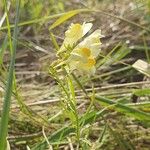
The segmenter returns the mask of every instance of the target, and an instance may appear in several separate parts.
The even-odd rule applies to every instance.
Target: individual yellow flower
[[[85,35],[91,28],[92,27],[92,23],[83,23],[82,25],[77,23],[75,24],[72,23],[69,28],[65,33],[65,38],[63,43],[59,51],[58,52],[58,53],[63,52],[67,50],[67,47],[71,47],[71,48]]]
[[[96,30],[90,35],[86,38],[80,43],[76,46],[70,54],[70,56],[67,61],[67,63],[69,67],[70,71],[77,70],[83,73],[94,74],[96,69],[95,68],[96,58],[98,55],[101,49],[100,48],[101,43],[100,40],[101,36],[102,38],[101,31],[102,30]]]

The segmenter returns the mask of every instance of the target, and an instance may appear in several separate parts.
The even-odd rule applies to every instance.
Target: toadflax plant
[[[83,23],[82,25],[78,24],[71,24],[69,28],[65,33],[65,38],[63,43],[58,53],[66,53],[69,55],[65,61],[65,63],[67,66],[69,71],[72,72],[73,70],[77,70],[82,73],[87,73],[93,75],[95,72],[95,66],[96,60],[95,60],[99,53],[101,49],[100,48],[101,44],[100,39],[102,37],[101,32],[101,30],[96,30],[82,41],[78,44],[77,43],[89,32],[92,27],[92,23]]]
[[[60,87],[60,91],[62,95],[60,98],[62,101],[63,111],[68,115],[66,116],[70,118],[72,127],[76,129],[76,138],[79,143],[81,136],[80,128],[81,124],[80,123],[80,119],[77,106],[75,90],[74,81],[74,79],[76,83],[80,85],[81,88],[82,85],[76,76],[77,74],[84,75],[82,74],[89,76],[94,74],[96,70],[95,66],[96,62],[96,57],[99,55],[101,48],[100,49],[101,43],[100,38],[102,37],[101,32],[101,30],[96,30],[92,33],[89,36],[85,37],[87,33],[91,30],[92,26],[92,23],[83,23],[82,25],[77,23],[75,24],[72,23],[69,27],[69,28],[65,33],[65,37],[61,47],[58,49],[57,53],[58,59],[54,62],[51,65],[49,71],[50,71],[50,75],[55,79]]]

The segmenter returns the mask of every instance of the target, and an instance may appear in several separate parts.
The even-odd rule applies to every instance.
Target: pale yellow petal
[[[65,33],[65,37],[69,39],[69,38],[75,41],[72,42],[77,42],[77,40],[79,40],[83,35],[83,29],[82,25],[81,25],[77,23],[78,24],[71,24],[71,25],[67,31]]]
[[[83,29],[83,36],[87,33],[88,33],[91,28],[92,28],[93,24],[91,23],[83,23],[82,27]]]
[[[79,23],[74,24],[72,23],[69,27],[69,28],[65,33],[65,38],[63,43],[59,51],[60,52],[62,52],[66,50],[66,47],[71,46],[69,47],[73,47],[78,41],[79,40],[91,29],[92,25],[92,23],[83,23],[83,25],[77,24]]]
[[[96,58],[99,54],[101,50],[100,48],[101,44],[102,43],[95,43],[97,44],[92,44],[90,47],[91,51],[91,55]]]
[[[101,34],[101,30],[97,30],[95,31],[81,42],[82,43],[79,43],[78,47],[85,47],[85,46],[89,49],[91,50],[91,54],[93,57],[97,57],[100,51],[100,47],[101,43],[100,40]]]
[[[69,67],[70,71],[77,70],[81,73],[86,73],[90,75],[92,75],[94,74],[96,70],[95,66],[96,62],[96,58],[99,54],[101,49],[100,50],[101,43],[100,38],[102,37],[101,32],[101,30],[95,30],[95,31],[81,42],[74,48],[70,54],[69,58],[67,59],[66,63]],[[72,24],[69,29],[66,33],[66,37],[63,44],[64,46],[64,43],[70,45],[76,44],[77,41],[81,38],[91,29],[92,25],[91,23],[83,23],[83,25],[76,24]],[[81,34],[82,32],[82,36]],[[78,37],[77,35],[78,33]]]

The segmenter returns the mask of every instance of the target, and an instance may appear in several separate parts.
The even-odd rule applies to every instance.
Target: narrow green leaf
[[[125,45],[127,44],[123,44],[120,48],[121,43],[119,43],[105,56],[101,54],[100,55],[102,58],[103,56],[103,59],[98,61],[97,65],[96,65],[97,67],[104,66],[108,66],[113,64],[114,63],[119,61],[128,55],[131,51],[131,49],[130,49]]]
[[[86,114],[82,117],[81,116],[80,123],[82,126],[83,126],[89,123],[90,123],[94,122],[97,117],[97,113],[95,111],[91,111],[93,112],[90,112]]]
[[[121,45],[123,43],[119,42],[106,56],[99,55],[103,57],[103,59],[101,59],[97,62],[96,67],[97,65],[97,68],[106,63],[111,57],[112,53],[118,49]]]
[[[55,133],[48,137],[48,140],[51,142],[53,142],[62,141],[60,140],[67,136],[71,133],[75,132],[76,129],[72,127],[67,127],[69,126],[65,127],[64,127],[57,131]],[[45,150],[47,146],[47,142],[44,140],[43,142],[37,145],[30,150]]]
[[[105,98],[101,96],[96,96],[95,99],[103,104],[107,106],[112,105],[114,105],[110,108],[113,108],[117,111],[121,112],[127,115],[143,121],[148,121],[146,122],[150,121],[150,114],[148,113],[146,113],[142,111],[136,109],[126,105],[113,101],[107,98]]]
[[[114,59],[115,61],[119,61],[120,60],[126,56],[127,56],[127,53],[128,55],[131,51],[131,49],[126,46],[128,45],[125,44],[123,45],[122,46],[116,53],[115,52]]]
[[[46,22],[48,20],[60,17],[68,13],[66,13],[65,11],[65,13],[61,13],[47,16],[36,19],[29,20],[22,22],[18,24],[19,28],[21,26],[31,25],[32,24],[37,24],[42,22]],[[2,26],[1,28],[0,26],[0,31],[8,29],[7,28],[7,26]],[[16,25],[12,24],[11,23],[10,28],[14,28],[14,26]],[[85,9],[82,9],[83,12],[89,11],[90,10]],[[78,10],[81,12],[81,9]]]
[[[103,131],[102,131],[100,136],[97,141],[101,143],[103,142],[104,137],[106,133],[107,128],[107,124],[105,124]]]
[[[8,40],[7,36],[6,36],[3,43],[1,48],[0,49],[0,65],[2,65],[3,61],[4,51],[5,51],[7,47],[7,41],[8,43],[7,39]]]
[[[134,94],[137,96],[150,96],[150,88],[145,88],[147,89],[138,89],[133,91],[133,95]]]
[[[50,36],[53,44],[56,50],[56,53],[59,49],[59,46],[53,33],[51,32],[50,31]]]
[[[120,49],[119,49],[113,54],[111,56],[106,62],[107,65],[113,64],[115,62],[119,61],[123,58],[132,51],[126,46],[126,44],[125,44],[123,45],[122,45]]]
[[[69,136],[70,133],[74,133],[76,130],[76,128],[71,127],[71,124],[69,124],[69,125],[60,129],[48,137],[49,142],[52,143],[50,142],[55,142],[59,141],[60,143],[60,136],[61,138],[61,139],[66,138],[68,136]],[[93,121],[103,115],[106,111],[105,110],[107,109],[102,109],[104,110],[101,110],[97,112],[94,111],[89,113],[89,116],[88,114],[80,118],[79,121],[80,125],[84,125],[92,123]],[[38,144],[34,147],[33,146],[32,150],[44,150],[45,147],[46,149],[47,143],[44,139],[44,141],[42,143]]]
[[[88,11],[90,10],[84,9],[80,9],[76,10],[73,10],[66,13],[54,22],[49,28],[49,30],[51,30],[63,23],[67,20],[76,15],[82,12]]]

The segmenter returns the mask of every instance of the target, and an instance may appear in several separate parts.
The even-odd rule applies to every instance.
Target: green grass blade
[[[57,53],[58,49],[59,51],[59,46],[53,33],[51,32],[50,31],[50,36],[53,44]]]
[[[11,37],[10,28],[8,16],[7,6],[6,1],[4,1],[5,5],[5,10],[7,13],[7,22],[8,32],[10,44],[10,50],[12,54],[11,55],[11,60],[9,70],[8,77],[7,81],[5,94],[4,99],[2,114],[0,129],[0,148],[1,150],[5,150],[6,146],[6,140],[8,129],[9,112],[10,108],[10,104],[12,92],[13,81],[14,73],[15,58],[16,52],[17,41],[15,40],[13,40],[13,42],[12,44]],[[19,14],[20,0],[17,0],[16,3],[16,13],[15,26],[14,30],[13,39],[15,39],[17,38],[18,27],[17,26],[19,19]]]
[[[108,66],[114,63],[119,61],[129,54],[131,51],[126,45],[126,44],[122,45],[119,50],[118,48],[117,51],[113,52],[114,53],[105,57],[107,58],[104,64],[102,65]]]
[[[28,25],[40,23],[48,20],[60,17],[68,13],[69,12],[64,12],[66,13],[61,13],[47,16],[36,19],[34,19],[22,22],[18,24],[19,28],[21,26],[27,26]],[[6,30],[7,28],[7,26],[2,26],[1,28],[0,26],[0,31]],[[79,9],[80,13],[81,11],[82,10],[82,12],[87,12],[91,10],[86,9]],[[15,25],[13,24],[9,26],[11,27],[9,28],[14,28]]]
[[[87,11],[89,10],[86,9],[80,9],[76,10],[73,10],[68,12],[55,21],[49,28],[49,30],[51,30],[63,23],[67,20],[76,15],[82,12]]]
[[[7,36],[6,36],[3,43],[1,48],[0,49],[0,67],[3,63],[3,60],[4,52],[7,47],[7,44],[8,40]]]
[[[65,137],[69,135],[68,134],[75,132],[76,129],[72,127],[67,127],[69,126],[65,127],[64,127],[57,131],[55,133],[48,137],[48,139],[50,142],[54,142],[59,141]],[[47,142],[44,140],[43,142],[37,145],[30,150],[45,150],[47,146]]]
[[[65,13],[59,13],[61,14],[57,14],[44,17],[38,19],[34,19],[22,22],[18,24],[19,28],[21,26],[24,26],[34,24],[41,23],[39,22],[46,21],[47,20],[56,18],[61,16]],[[6,30],[7,28],[7,26],[2,26],[1,28],[0,26],[0,31]],[[15,26],[16,25],[12,24],[11,23],[10,28],[14,28]]]
[[[48,137],[48,139],[50,143],[53,142],[57,142],[59,141],[60,143],[60,136],[61,138],[61,139],[66,138],[68,136],[69,136],[70,133],[74,133],[76,130],[76,128],[71,127],[71,124],[69,124],[69,125],[60,129]],[[104,110],[101,110],[97,112],[96,111],[90,112],[91,113],[85,115],[79,119],[79,121],[80,125],[84,125],[89,124],[95,121],[95,119],[99,118],[100,117],[105,113],[108,113],[105,110],[107,109],[102,109]],[[42,143],[38,144],[34,147],[33,146],[32,150],[44,150],[46,148],[47,144],[48,143],[44,140]]]
[[[150,88],[147,88],[143,89],[137,89],[133,91],[133,95],[134,94],[137,96],[150,96]]]
[[[106,133],[107,128],[107,124],[105,124],[103,131],[101,133],[100,137],[98,138],[98,142],[102,143],[103,140]]]
[[[106,56],[102,56],[103,58],[101,59],[97,62],[96,67],[98,68],[99,67],[107,62],[110,59],[113,52],[115,52],[119,47],[122,43],[120,42]],[[100,55],[101,56],[101,55]]]
[[[107,98],[105,98],[101,96],[96,96],[95,99],[103,104],[107,106],[112,105],[114,105],[110,108],[113,108],[117,111],[122,112],[129,116],[133,117],[142,121],[146,121],[146,122],[150,121],[150,114],[148,113],[146,113],[142,111],[136,109],[125,105],[111,100]]]

